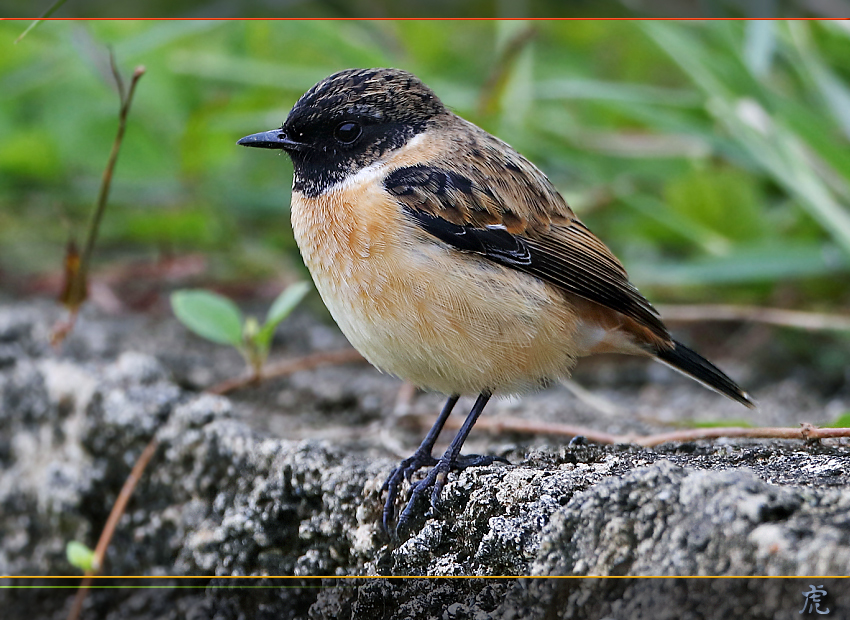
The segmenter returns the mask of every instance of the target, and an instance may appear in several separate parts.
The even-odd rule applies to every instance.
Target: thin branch
[[[554,423],[539,422],[515,417],[498,417],[494,418],[480,418],[475,427],[495,433],[509,432],[573,437],[582,436],[593,442],[605,444],[633,444],[645,447],[652,447],[668,442],[686,442],[724,437],[735,437],[777,439],[797,439],[809,441],[831,438],[850,437],[850,428],[820,428],[807,423],[801,423],[801,428],[775,427],[751,428],[731,427],[697,428],[650,435],[615,435],[584,427]],[[430,428],[436,418],[432,416],[415,416],[423,428]],[[460,419],[450,418],[446,423],[446,428],[457,429],[462,425]]]
[[[123,79],[116,64],[114,54],[110,48],[109,58],[110,70],[116,85],[119,96],[119,99],[123,107],[127,99]]]
[[[605,444],[629,443],[628,438],[623,437],[584,427],[555,423],[549,423],[508,416],[501,417],[482,417],[476,423],[475,428],[480,428],[496,434],[507,432],[574,437],[582,436],[593,442]],[[459,429],[461,425],[461,420],[449,417],[444,428]],[[421,421],[421,425],[424,429],[429,420],[433,423],[437,418],[433,416],[417,416]]]
[[[79,310],[87,296],[89,266],[100,225],[108,200],[114,170],[125,132],[127,119],[137,83],[146,70],[143,66],[138,66],[133,74],[129,90],[125,95],[122,80],[114,63],[114,57],[110,51],[110,63],[121,98],[118,128],[107,164],[103,174],[97,202],[89,222],[86,240],[82,252],[77,253],[75,244],[69,243],[65,261],[65,282],[59,300],[70,311],[67,319],[58,323],[51,332],[51,343],[57,347],[72,330]]]
[[[725,305],[712,305],[664,305],[657,307],[666,322],[732,321],[747,321],[814,331],[832,330],[837,331],[850,331],[850,316],[838,314],[829,314],[751,306]]]
[[[80,614],[94,576],[98,574],[102,566],[103,559],[119,522],[125,511],[128,503],[143,473],[156,451],[159,444],[158,440],[155,436],[147,445],[138,458],[126,480],[112,508],[95,549],[92,563],[93,569],[86,572],[85,577],[77,591],[73,605],[67,620],[77,620]]]
[[[797,439],[809,442],[830,438],[850,437],[850,428],[820,428],[807,423],[801,423],[801,428],[785,427],[744,428],[738,427],[722,427],[702,429],[693,429],[670,432],[635,438],[634,443],[646,447],[652,447],[667,442],[686,442],[704,439],[713,439],[723,437],[761,438],[770,439]]]
[[[133,73],[129,89],[124,97],[123,84],[120,77],[116,77],[121,99],[121,106],[119,114],[119,124],[107,165],[104,172],[95,210],[90,221],[86,242],[81,255],[81,265],[80,269],[83,279],[86,278],[88,266],[97,236],[101,220],[107,204],[114,170],[121,147],[126,127],[126,123],[136,87],[139,80],[145,72],[145,66],[138,66]],[[114,64],[114,60],[110,52],[110,61],[113,68],[113,73],[117,74]]]
[[[272,364],[267,364],[259,377],[252,375],[226,380],[207,388],[206,392],[222,395],[243,387],[257,383],[262,380],[271,378],[287,376],[299,371],[308,370],[324,366],[349,363],[366,362],[361,354],[352,348],[342,350],[316,353],[301,357]]]

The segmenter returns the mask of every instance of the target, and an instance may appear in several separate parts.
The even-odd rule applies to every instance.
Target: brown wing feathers
[[[546,187],[530,189],[523,196],[515,195],[511,204],[501,200],[500,189],[506,184],[477,179],[467,170],[462,173],[438,166],[417,165],[394,170],[384,181],[385,188],[397,198],[411,218],[423,229],[458,250],[477,253],[497,262],[531,274],[582,297],[622,313],[648,328],[659,338],[669,341],[669,334],[652,307],[629,282],[626,272],[617,260],[575,217],[554,189]],[[529,188],[527,176],[509,185]],[[548,200],[547,205],[529,204],[529,200]],[[534,177],[544,178],[539,171]],[[519,212],[529,213],[525,218]]]

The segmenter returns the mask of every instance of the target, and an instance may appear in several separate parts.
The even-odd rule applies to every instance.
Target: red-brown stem
[[[132,77],[129,90],[125,96],[123,90],[123,84],[113,64],[113,69],[121,98],[118,127],[106,167],[104,171],[95,210],[90,221],[85,245],[81,255],[80,275],[82,282],[86,281],[88,267],[98,233],[101,220],[107,204],[114,170],[122,144],[127,120],[137,83],[146,70],[143,66],[138,66],[135,70]]]
[[[573,437],[582,436],[593,442],[607,444],[633,444],[645,447],[652,447],[668,442],[684,442],[725,437],[735,437],[775,439],[797,439],[809,441],[831,438],[850,437],[850,428],[819,428],[807,423],[802,423],[800,428],[776,427],[751,428],[735,427],[723,427],[691,429],[648,435],[615,435],[583,427],[554,423],[540,422],[512,417],[481,418],[475,427],[495,433],[504,432],[512,432]],[[458,429],[462,421],[451,418],[446,423],[446,428]],[[434,418],[423,419],[422,424],[423,428],[429,428],[433,424]]]
[[[155,436],[147,445],[138,458],[126,480],[112,508],[101,534],[94,552],[93,569],[88,571],[77,592],[67,620],[77,620],[81,612],[92,581],[92,576],[97,575],[101,568],[104,556],[113,536],[119,521],[123,515],[130,498],[144,471],[155,453],[159,443]]]

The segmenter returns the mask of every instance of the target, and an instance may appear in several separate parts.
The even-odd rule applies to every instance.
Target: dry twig
[[[102,566],[104,556],[113,536],[119,521],[123,515],[130,498],[144,471],[155,453],[159,443],[155,436],[147,445],[138,458],[124,484],[112,508],[106,523],[102,531],[94,552],[93,569],[85,572],[85,577],[77,591],[73,605],[67,620],[77,620],[80,614],[94,576],[98,574]]]
[[[360,362],[366,362],[361,354],[352,348],[335,351],[320,352],[289,360],[282,361],[274,364],[267,364],[259,377],[251,375],[226,380],[212,386],[205,391],[210,393],[222,395],[269,378],[286,376],[302,370],[309,370],[323,366]]]
[[[70,311],[67,319],[58,323],[54,328],[51,337],[52,344],[57,347],[72,330],[79,310],[88,295],[88,274],[90,262],[102,218],[106,208],[115,166],[120,152],[130,108],[138,81],[145,72],[144,66],[138,66],[132,76],[129,90],[125,91],[123,81],[114,61],[114,56],[110,53],[110,64],[120,97],[119,123],[108,161],[103,174],[97,202],[89,222],[85,244],[82,251],[78,253],[74,242],[69,243],[65,259],[65,281],[59,300]]]
[[[652,447],[668,442],[684,442],[725,437],[796,439],[811,441],[830,438],[850,437],[850,428],[820,428],[808,423],[801,423],[801,428],[773,427],[754,428],[730,427],[696,428],[649,435],[615,435],[584,427],[555,423],[541,422],[514,417],[479,418],[476,427],[495,433],[508,432],[574,437],[582,436],[593,442],[605,444],[633,444],[645,447]],[[422,428],[430,428],[435,420],[435,416],[416,416]],[[451,417],[446,423],[445,428],[458,429],[461,425],[461,420]]]

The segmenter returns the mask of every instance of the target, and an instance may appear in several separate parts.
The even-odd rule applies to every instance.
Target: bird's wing
[[[528,273],[571,293],[621,313],[646,327],[657,337],[668,341],[670,337],[657,312],[629,281],[626,271],[610,250],[579,221],[544,175],[530,163],[505,145],[482,152],[478,147],[480,157],[462,168],[457,169],[456,160],[439,162],[435,165],[415,165],[395,169],[384,179],[384,187],[399,203],[407,216],[426,232],[459,251],[474,253],[506,266]]]

